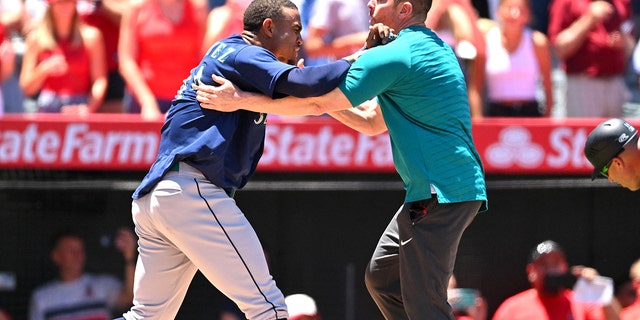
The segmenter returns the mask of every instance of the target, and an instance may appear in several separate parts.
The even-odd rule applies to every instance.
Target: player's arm
[[[374,98],[353,109],[347,97],[337,88],[322,96],[309,98],[287,97],[275,100],[259,93],[242,91],[236,87],[229,81],[223,78],[214,76],[214,81],[220,83],[219,87],[209,86],[202,86],[198,89],[197,98],[203,108],[226,112],[230,112],[242,109],[257,112],[291,116],[320,115],[327,113],[339,121],[357,131],[370,135],[378,134],[387,131],[379,106]]]
[[[290,116],[319,115],[333,111],[343,110],[351,107],[351,104],[345,95],[337,88],[321,96],[305,98],[290,96],[275,100],[261,93],[242,91],[229,81],[223,78],[214,75],[213,80],[221,85],[215,86],[200,85],[196,87],[197,91],[197,98],[202,108],[215,110],[223,112],[233,112],[241,109],[256,112]]]
[[[385,123],[379,106],[376,99],[371,99],[356,107],[339,111],[329,112],[329,115],[349,127],[355,130],[370,136],[376,135],[387,131],[386,123]]]
[[[280,94],[302,98],[320,96],[325,94],[336,88],[346,75],[351,65],[349,61],[342,59],[330,64],[303,68],[294,68],[279,77],[276,83],[274,91]]]

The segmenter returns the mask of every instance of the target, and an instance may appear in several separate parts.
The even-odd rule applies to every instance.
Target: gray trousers
[[[474,201],[458,203],[439,204],[435,196],[430,199],[404,204],[395,215],[381,237],[370,261],[365,274],[365,283],[371,296],[386,319],[399,320],[404,319],[425,320],[454,319],[451,309],[447,302],[447,285],[453,270],[459,242],[464,231],[474,218],[480,207],[482,201]]]
[[[209,182],[200,171],[180,161],[179,171],[170,171],[154,188],[152,192],[132,202],[132,214],[136,232],[139,238],[139,253],[135,274],[133,308],[123,316],[128,320],[148,319],[163,320],[175,319],[192,280],[198,270],[220,291],[236,303],[249,320],[287,319],[287,311],[284,296],[271,276],[262,246],[253,228],[234,200],[228,196],[224,190]]]

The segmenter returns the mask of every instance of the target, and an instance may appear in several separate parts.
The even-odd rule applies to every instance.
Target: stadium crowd
[[[57,113],[139,113],[145,118],[156,119],[167,111],[179,85],[204,52],[218,39],[242,30],[242,12],[250,0],[207,0],[144,1],[122,0],[1,0],[0,5],[0,78],[2,90],[0,113],[52,112]],[[634,117],[640,114],[640,92],[637,87],[640,70],[640,49],[636,50],[639,0],[594,1],[585,6],[573,1],[487,0],[435,0],[425,23],[454,48],[466,77],[472,116],[476,119],[493,116],[546,117]],[[301,52],[307,66],[333,61],[361,48],[368,25],[367,1],[333,1],[296,0],[303,24],[304,45]],[[170,57],[172,64],[161,63]]]

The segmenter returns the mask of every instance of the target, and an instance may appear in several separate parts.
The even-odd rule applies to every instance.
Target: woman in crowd
[[[501,0],[497,12],[498,24],[490,20],[482,19],[478,24],[480,29],[485,35],[487,56],[485,73],[486,79],[488,107],[488,116],[496,116],[535,117],[544,115],[550,117],[553,104],[551,76],[551,54],[548,39],[542,32],[535,31],[528,27],[531,14],[528,0]],[[537,100],[536,93],[541,82],[544,93],[544,110],[541,111],[540,104]]]
[[[99,30],[93,27],[85,25],[81,22],[76,8],[77,0],[47,0],[48,4],[44,17],[27,36],[20,77],[20,85],[26,96],[37,96],[38,112],[84,114],[98,111],[103,101],[107,84],[107,71],[103,39]]]
[[[125,99],[125,109],[132,113],[140,113],[146,119],[156,119],[168,111],[169,107],[184,78],[188,76],[191,69],[197,65],[201,57],[207,12],[207,3],[202,0],[131,0],[129,8],[123,13],[118,50],[120,62],[120,70],[127,86],[128,95]]]

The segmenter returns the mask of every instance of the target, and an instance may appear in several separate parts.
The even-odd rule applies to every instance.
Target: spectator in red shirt
[[[77,0],[47,0],[49,4],[44,17],[34,29],[27,36],[20,77],[20,85],[25,94],[31,96],[38,95],[37,103],[39,112],[83,114],[95,112],[99,109],[103,101],[107,84],[106,63],[102,33],[96,28],[86,25],[81,22],[76,8]]]
[[[620,316],[621,320],[635,320],[640,319],[640,258],[631,265],[629,273],[632,285],[636,293],[636,299],[634,303],[629,306],[624,308],[621,312]]]
[[[189,74],[189,70],[198,65],[202,54],[202,47],[206,25],[207,5],[204,0],[133,0],[123,14],[118,50],[121,74],[125,80],[127,91],[125,95],[130,94],[130,97],[125,96],[125,109],[131,113],[140,113],[145,119],[157,119],[167,112],[182,82]]]
[[[579,302],[574,297],[574,292],[570,289],[573,285],[567,280],[570,275],[588,280],[595,278],[598,274],[595,269],[579,266],[571,267],[571,273],[563,250],[557,243],[547,240],[537,245],[532,251],[529,262],[526,267],[527,277],[533,287],[506,299],[499,307],[493,316],[493,320],[564,320],[568,319],[579,320],[598,320],[605,319],[610,320],[619,319],[619,307],[612,302],[605,306],[596,302]]]
[[[626,28],[624,22],[631,18],[631,0],[554,0],[550,8],[548,33],[550,41],[567,75],[566,102],[566,116],[571,117],[621,117],[623,104],[629,100],[630,94],[624,82],[623,76],[626,60],[632,49],[633,39]]]

